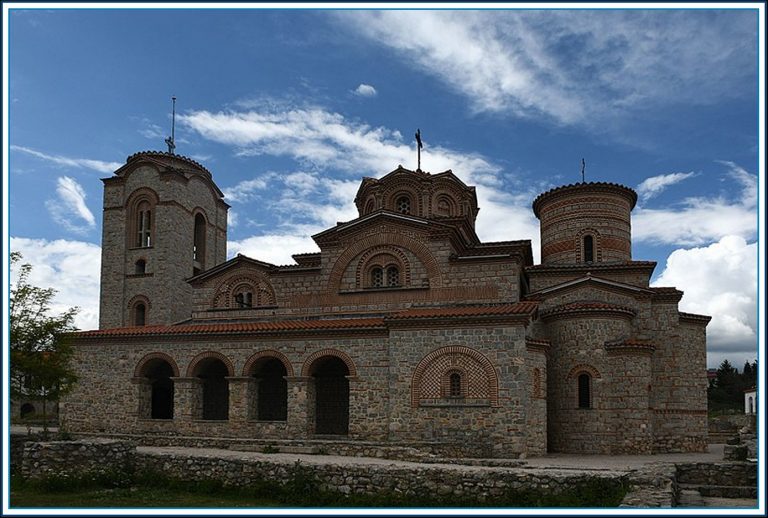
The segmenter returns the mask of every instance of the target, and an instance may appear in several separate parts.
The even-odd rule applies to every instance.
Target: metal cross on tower
[[[168,154],[174,154],[175,150],[175,109],[176,97],[172,96],[173,107],[172,122],[172,132],[171,136],[166,138],[165,141],[168,147]]]
[[[417,143],[417,171],[421,171],[420,162],[421,148],[422,150],[423,144],[421,138],[420,129],[417,129],[415,136]]]

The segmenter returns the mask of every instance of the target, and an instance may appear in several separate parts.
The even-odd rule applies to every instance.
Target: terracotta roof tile
[[[544,317],[559,314],[585,312],[615,312],[634,315],[635,311],[628,307],[605,303],[599,302],[576,302],[562,305],[542,311],[541,315]]]
[[[581,270],[585,269],[592,270],[617,269],[622,269],[628,267],[648,268],[655,267],[657,263],[654,261],[620,261],[622,262],[600,263],[582,263],[560,264],[542,264],[525,267],[526,271],[564,270],[577,269]]]
[[[130,155],[126,160],[126,164],[140,157],[147,157],[154,158],[161,157],[177,159],[190,164],[204,171],[209,175],[211,175],[210,171],[204,166],[198,162],[186,156],[160,151],[142,151]]]
[[[438,318],[447,317],[501,316],[514,315],[527,315],[532,313],[538,308],[538,303],[534,302],[517,302],[519,303],[497,305],[475,306],[447,307],[425,308],[412,308],[395,314],[386,318],[391,319]]]
[[[72,333],[76,337],[140,336],[161,334],[166,335],[213,334],[229,333],[236,334],[261,333],[292,331],[305,331],[345,329],[357,329],[383,327],[383,318],[362,318],[360,319],[308,320],[238,323],[199,324],[168,326],[145,326],[97,330]]]

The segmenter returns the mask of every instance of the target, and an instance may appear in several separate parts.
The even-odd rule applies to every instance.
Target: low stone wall
[[[49,476],[74,475],[78,476],[97,473],[104,473],[114,470],[124,470],[134,461],[136,454],[136,445],[129,442],[106,439],[92,439],[90,440],[37,442],[25,442],[23,451],[21,467],[21,475],[27,479],[38,479]]]
[[[625,496],[619,507],[644,508],[666,508],[675,506],[678,496],[678,488],[675,477],[676,473],[675,466],[668,464],[653,464],[631,472],[628,479],[631,489]]]
[[[470,497],[482,501],[500,496],[509,490],[540,491],[557,494],[596,479],[626,480],[626,473],[479,466],[406,463],[391,463],[384,460],[343,458],[329,461],[328,457],[314,459],[307,455],[298,463],[294,455],[262,454],[224,450],[177,451],[158,451],[150,447],[137,448],[133,442],[99,439],[61,442],[26,443],[23,455],[22,474],[25,478],[34,479],[52,475],[80,476],[90,473],[102,473],[123,469],[132,464],[135,468],[154,470],[172,478],[189,481],[218,480],[228,486],[245,487],[266,480],[289,482],[298,476],[315,480],[320,489],[339,491],[344,494],[392,491],[406,495],[430,494],[440,496]]]
[[[544,491],[557,494],[593,479],[624,480],[625,474],[610,472],[583,472],[548,470],[505,469],[471,466],[449,466],[416,464],[410,465],[380,463],[376,464],[311,462],[297,462],[288,456],[276,454],[259,458],[235,452],[217,452],[209,454],[177,454],[166,452],[147,452],[148,448],[141,448],[136,458],[139,464],[162,472],[171,477],[192,481],[212,479],[221,480],[225,485],[248,486],[261,480],[290,480],[301,469],[301,476],[315,479],[321,489],[340,491],[345,494],[358,493],[376,493],[383,490],[392,491],[406,495],[471,496],[481,501],[500,496],[507,490],[521,490]]]
[[[684,463],[676,464],[677,472],[677,483],[686,484],[706,486],[757,486],[757,462],[722,462],[720,463]]]
[[[288,453],[326,454],[355,457],[368,457],[421,462],[471,462],[469,458],[461,458],[461,452],[456,450],[452,445],[440,442],[424,443],[401,443],[397,446],[381,442],[346,440],[298,439],[283,440],[277,439],[248,439],[170,435],[107,434],[115,440],[129,440],[143,446],[201,448],[210,448],[260,452],[266,450]],[[105,434],[76,433],[71,435],[78,438],[105,437]],[[509,465],[520,464],[516,459],[498,459],[500,465]]]

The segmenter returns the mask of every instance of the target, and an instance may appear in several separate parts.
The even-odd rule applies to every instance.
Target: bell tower
[[[228,205],[208,170],[196,161],[173,153],[146,151],[131,155],[113,176],[104,179],[104,198],[99,329],[149,325],[168,325],[190,318],[192,291],[186,280],[225,261]]]

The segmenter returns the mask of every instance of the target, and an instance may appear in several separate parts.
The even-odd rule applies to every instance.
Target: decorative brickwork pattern
[[[411,268],[410,263],[405,253],[396,247],[390,246],[382,246],[372,248],[363,253],[359,260],[355,275],[357,288],[361,289],[365,287],[370,287],[370,279],[366,278],[374,266],[385,268],[392,264],[396,265],[399,269],[401,277],[401,286],[407,287],[411,285]]]
[[[438,349],[425,356],[415,369],[412,384],[412,407],[418,407],[422,399],[437,399],[444,398],[446,393],[446,384],[451,373],[456,372],[462,374],[463,393],[469,398],[475,399],[488,400],[491,406],[498,406],[498,379],[493,365],[484,355],[470,348],[461,346],[450,346]]]
[[[359,254],[372,248],[383,247],[397,247],[405,249],[413,253],[426,268],[429,280],[430,287],[440,287],[442,283],[441,271],[436,259],[425,245],[410,237],[390,231],[385,231],[367,236],[351,244],[339,256],[333,265],[328,278],[327,289],[329,293],[337,292],[344,272],[352,260]]]

